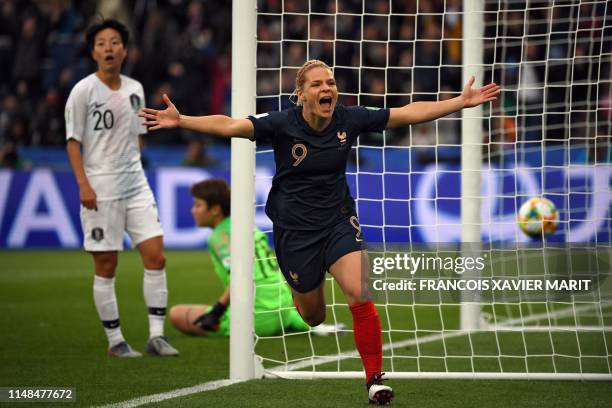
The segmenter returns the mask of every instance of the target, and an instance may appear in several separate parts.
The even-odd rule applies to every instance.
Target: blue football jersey
[[[258,144],[272,144],[276,166],[276,171],[266,205],[266,213],[277,227],[288,229],[313,230],[325,228],[355,214],[355,203],[350,194],[346,178],[346,167],[352,145],[360,134],[372,132],[380,133],[385,129],[389,118],[389,109],[366,108],[359,106],[346,107],[339,104],[335,110],[331,122],[327,128],[320,132],[311,128],[302,116],[302,107],[296,107],[278,112],[270,112],[249,117],[255,127],[254,138]]]

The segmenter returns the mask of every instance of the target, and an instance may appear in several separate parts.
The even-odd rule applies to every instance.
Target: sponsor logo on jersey
[[[103,229],[99,227],[96,227],[92,229],[91,236],[94,241],[99,242],[103,240],[104,238],[104,234]]]
[[[141,108],[141,100],[139,96],[136,94],[134,93],[130,95],[130,102],[132,107],[135,112],[139,112]]]
[[[366,106],[366,109],[376,111],[380,110],[380,108],[376,107],[374,107]]]
[[[294,272],[290,270],[289,273],[290,276],[293,281],[294,284],[299,285],[299,277],[298,273]]]
[[[337,133],[337,137],[339,141],[340,146],[338,148],[339,151],[345,151],[349,145],[348,146],[347,139],[347,135],[346,131],[341,131],[343,132],[338,131]]]
[[[105,105],[105,102],[101,102],[103,103],[94,103],[94,107],[95,109],[99,109],[101,107]]]

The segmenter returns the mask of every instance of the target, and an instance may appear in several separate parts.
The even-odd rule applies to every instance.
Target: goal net
[[[432,122],[359,137],[347,168],[348,183],[356,200],[361,227],[370,248],[370,290],[383,324],[384,369],[390,377],[612,379],[611,175],[612,93],[612,8],[607,0],[517,1],[401,0],[259,0],[257,14],[257,113],[288,108],[297,70],[307,59],[321,59],[333,68],[339,92],[339,104],[394,108],[416,101],[439,101],[459,95],[467,77],[474,73],[477,87],[495,81],[503,90],[497,101]],[[331,279],[326,283],[327,323],[339,326],[326,337],[311,332],[285,332],[276,337],[255,337],[254,354],[261,370],[257,375],[288,378],[363,377],[360,360],[354,345],[351,316],[342,292]],[[541,196],[554,202],[560,216],[555,233],[535,241],[518,229],[517,212],[524,201]],[[256,224],[271,235],[271,225],[263,211],[274,169],[272,148],[256,147]]]

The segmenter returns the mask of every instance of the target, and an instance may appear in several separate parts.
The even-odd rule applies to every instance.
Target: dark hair
[[[122,23],[117,20],[111,19],[103,20],[99,23],[95,23],[88,28],[85,35],[87,44],[90,50],[93,50],[94,46],[95,37],[97,33],[105,29],[109,28],[113,29],[119,33],[121,37],[124,47],[128,47],[127,46],[129,39],[129,32],[126,26]]]
[[[191,193],[193,197],[207,201],[209,208],[215,205],[219,205],[224,216],[226,217],[230,215],[230,202],[231,196],[229,187],[225,180],[218,178],[212,178],[192,185],[191,189]]]

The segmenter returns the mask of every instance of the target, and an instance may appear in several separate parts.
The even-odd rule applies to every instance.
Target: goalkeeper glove
[[[218,331],[220,319],[226,310],[227,306],[217,302],[212,308],[209,312],[203,314],[196,319],[193,323],[201,328],[206,331]]]

